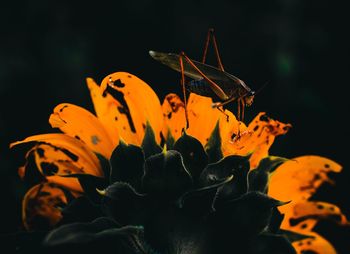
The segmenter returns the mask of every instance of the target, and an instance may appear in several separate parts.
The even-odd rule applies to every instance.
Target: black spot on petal
[[[262,115],[261,115],[259,120],[262,121],[269,122],[270,119],[269,118],[266,114]]]
[[[113,85],[120,88],[125,87],[125,84],[121,82],[121,81],[119,78],[117,81],[116,79],[113,83]]]
[[[40,167],[41,165],[42,170],[44,175],[49,176],[51,176],[57,174],[58,170],[58,166],[53,163],[41,162]]]
[[[325,207],[323,205],[319,204],[318,206],[317,204],[317,209],[323,209]]]

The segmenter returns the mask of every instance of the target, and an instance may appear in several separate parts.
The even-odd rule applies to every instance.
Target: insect
[[[184,95],[185,110],[187,127],[189,126],[186,108],[186,98],[185,75],[193,80],[187,83],[187,90],[196,94],[212,98],[215,102],[211,105],[225,114],[224,111],[223,106],[233,101],[237,101],[237,119],[241,121],[244,117],[244,110],[245,106],[250,106],[253,102],[255,92],[246,85],[244,81],[233,75],[226,72],[224,69],[220,56],[213,29],[211,28],[208,32],[204,49],[203,57],[201,62],[190,59],[183,51],[180,54],[149,51],[149,54],[156,60],[181,73],[181,83]],[[208,49],[211,40],[214,48],[218,66],[216,67],[205,63]]]

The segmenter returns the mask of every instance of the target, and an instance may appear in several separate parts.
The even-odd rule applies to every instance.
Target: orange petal
[[[288,131],[291,126],[290,124],[285,124],[278,121],[270,118],[263,112],[258,114],[248,126],[246,130],[242,131],[240,137],[235,137],[226,147],[226,155],[231,154],[242,155],[246,155],[250,153],[253,153],[250,159],[250,165],[252,169],[257,167],[261,159],[268,156],[268,151],[270,147],[273,143],[276,136],[284,134]]]
[[[87,78],[86,80],[94,106],[95,112],[98,118],[105,128],[111,138],[113,146],[117,146],[119,142],[119,135],[121,134],[125,142],[135,144],[137,139],[136,134],[131,131],[128,124],[128,119],[126,115],[119,112],[118,108],[122,108],[122,105],[107,92],[105,94],[103,90],[92,78]]]
[[[303,156],[292,159],[279,166],[271,177],[269,188],[269,195],[279,200],[291,200],[295,203],[306,200],[312,196],[322,183],[327,182],[332,182],[327,174],[330,172],[340,172],[342,168],[339,164],[329,159],[323,157],[310,155],[311,156]]]
[[[74,192],[81,193],[83,192],[83,190],[77,178],[65,177],[64,177],[56,175],[54,176],[50,176],[46,177],[47,181],[53,183],[54,183],[65,188]]]
[[[107,158],[109,158],[112,152],[114,147],[110,137],[109,137],[108,133],[104,128],[101,122],[91,113],[85,109],[81,107],[72,104],[64,103],[55,107],[54,111],[51,115],[49,121],[53,128],[58,128],[65,133],[73,137],[75,137],[83,141],[88,147],[94,151],[101,154]]]
[[[97,157],[83,142],[65,134],[42,134],[40,135],[35,135],[27,138],[21,141],[15,142],[10,145],[11,148],[17,145],[30,142],[42,142],[46,144],[38,144],[31,149],[30,152],[34,153],[38,167],[45,176],[42,165],[48,165],[52,164],[58,168],[56,174],[84,173],[99,176],[104,175]],[[26,157],[27,159],[30,153],[27,153]]]
[[[162,132],[164,137],[168,137],[169,130],[176,141],[182,134],[182,129],[186,127],[186,123],[185,114],[184,104],[179,97],[175,94],[171,93],[166,96],[163,102],[162,107],[163,115],[164,119],[164,123]]]
[[[216,124],[219,118],[222,113],[218,109],[212,108],[212,99],[208,97],[199,96],[199,95],[192,93],[188,99],[188,105],[187,105],[189,121],[189,127],[187,133],[195,137],[204,145],[207,143],[211,134],[214,129]]]
[[[96,112],[99,118],[101,118],[105,125],[115,126],[117,131],[124,141],[137,145],[140,145],[143,139],[145,131],[146,123],[148,121],[154,130],[157,142],[160,143],[160,134],[163,126],[163,122],[161,106],[158,97],[149,85],[134,75],[124,72],[116,72],[105,77],[101,84],[100,91],[89,82],[90,91],[96,91],[95,96],[93,96]],[[105,99],[101,98],[101,91],[103,91],[102,95]]]
[[[328,219],[337,220],[338,223],[342,225],[347,225],[348,223],[346,217],[336,205],[325,202],[317,201],[308,201],[304,202],[293,203],[292,209],[288,209],[284,216],[289,219],[292,218],[296,219],[299,218],[311,218],[319,220],[320,219]],[[284,207],[281,207],[281,211],[282,209]]]
[[[233,114],[229,111],[225,109],[225,113],[229,116],[228,121],[225,114],[221,112],[217,109],[212,107],[212,99],[208,97],[204,97],[193,93],[191,93],[188,99],[188,105],[187,105],[189,121],[189,128],[187,129],[187,133],[195,137],[204,145],[206,144],[218,120],[220,125],[220,134],[223,141],[222,143],[224,151],[226,148],[226,143],[230,140],[233,135],[238,133],[238,122]],[[163,136],[166,137],[169,129],[176,141],[181,135],[182,129],[186,127],[185,113],[184,104],[176,94],[168,94],[165,98],[162,106],[164,121],[165,123],[163,129]],[[241,130],[245,130],[245,125],[241,122]]]
[[[61,207],[67,203],[64,193],[60,187],[52,183],[42,183],[31,188],[26,194],[23,200],[22,207],[22,217],[24,225],[27,230],[35,230],[46,229],[50,228],[56,224],[62,217],[61,213],[58,207]]]
[[[325,254],[335,254],[337,253],[333,246],[326,240],[318,234],[314,232],[310,232],[306,234],[315,237],[313,238],[307,238],[300,241],[293,242],[292,244],[293,246],[296,250],[298,254],[307,253],[311,253],[320,254],[324,253]]]

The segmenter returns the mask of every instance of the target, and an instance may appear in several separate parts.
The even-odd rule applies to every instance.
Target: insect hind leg
[[[187,99],[186,94],[185,79],[184,70],[183,59],[183,55],[184,55],[183,53],[179,55],[179,60],[181,72],[181,83],[183,94],[184,105],[185,113],[186,125],[186,129],[190,128],[189,127],[188,113],[187,108]]]
[[[215,35],[214,30],[213,28],[209,28],[207,35],[207,36],[203,53],[202,62],[203,63],[205,63],[207,55],[209,44],[211,40],[212,42],[214,47],[215,55],[217,60],[218,68],[222,71],[224,71],[224,68],[221,59],[217,44]]]

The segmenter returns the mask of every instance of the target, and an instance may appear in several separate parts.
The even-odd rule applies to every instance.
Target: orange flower
[[[12,143],[11,147],[30,142],[36,143],[26,154],[27,163],[19,169],[20,177],[31,174],[33,161],[37,169],[43,177],[43,181],[29,190],[23,199],[23,221],[27,229],[37,228],[44,218],[48,227],[56,224],[62,218],[58,207],[68,202],[64,191],[70,191],[73,196],[80,196],[83,190],[76,178],[65,177],[72,174],[89,174],[101,177],[105,175],[100,161],[101,155],[108,160],[119,141],[140,146],[144,136],[147,123],[152,127],[158,144],[163,145],[166,139],[172,138],[176,140],[180,137],[185,124],[185,113],[184,104],[176,94],[168,94],[161,105],[159,99],[153,90],[143,81],[130,73],[118,72],[105,77],[99,87],[91,77],[86,80],[90,91],[95,110],[96,116],[83,108],[72,104],[64,103],[56,106],[49,120],[52,127],[60,129],[63,133],[31,136],[22,141]],[[336,206],[322,202],[307,201],[323,182],[329,181],[326,173],[331,171],[339,172],[342,167],[328,159],[314,156],[304,156],[285,162],[275,172],[269,184],[269,195],[280,200],[293,200],[290,204],[281,207],[280,211],[285,214],[282,228],[313,236],[312,241],[310,238],[294,243],[295,248],[301,253],[305,242],[310,241],[311,250],[328,250],[323,253],[335,253],[333,247],[324,239],[312,231],[317,220],[335,214],[341,216],[340,224],[346,224],[347,220]],[[250,155],[250,169],[256,168],[261,160],[268,156],[269,149],[277,136],[285,134],[292,126],[269,118],[264,112],[260,113],[246,126],[243,122],[239,122],[231,112],[226,110],[229,119],[219,110],[212,108],[212,99],[194,94],[189,95],[187,108],[190,125],[186,132],[197,139],[206,147],[213,132],[218,131],[223,155]],[[303,224],[290,225],[290,219],[304,219]],[[238,129],[242,132],[237,138]]]

